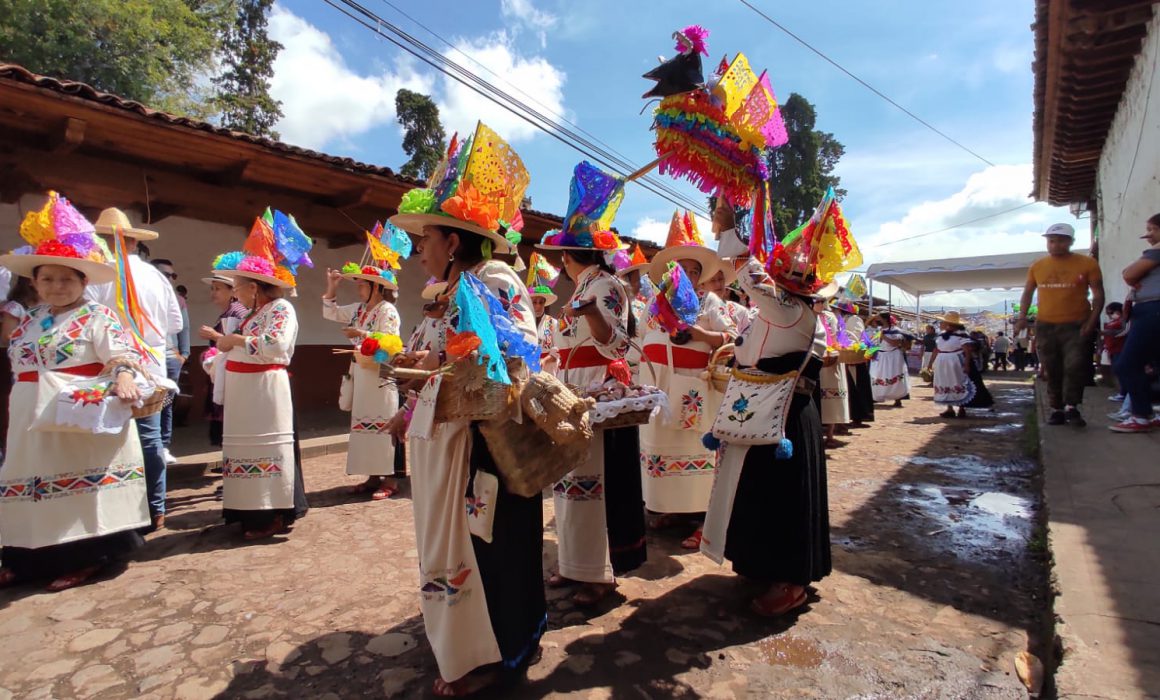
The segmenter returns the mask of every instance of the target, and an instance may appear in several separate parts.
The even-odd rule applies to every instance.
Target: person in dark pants
[[[176,296],[181,311],[182,327],[177,333],[171,333],[167,339],[165,360],[167,377],[175,383],[179,383],[182,368],[190,353],[190,336],[187,305],[185,299],[180,295]],[[161,413],[161,436],[164,458],[167,465],[177,464],[177,460],[169,450],[172,443],[173,421],[173,404],[176,397],[171,395]],[[158,257],[151,263],[174,285],[178,276],[171,260]]]
[[[1131,416],[1108,429],[1118,433],[1134,433],[1151,432],[1160,428],[1152,407],[1151,382],[1147,373],[1147,366],[1160,367],[1160,213],[1147,220],[1145,239],[1151,245],[1140,258],[1126,267],[1122,274],[1124,279],[1133,289],[1133,301],[1129,315],[1129,328],[1126,341],[1115,363],[1115,369],[1124,391],[1130,398]]]
[[[1044,367],[1051,413],[1047,421],[1049,425],[1071,424],[1077,427],[1087,425],[1079,410],[1092,362],[1092,339],[1104,302],[1102,278],[1098,263],[1091,257],[1070,252],[1075,235],[1072,225],[1053,224],[1045,233],[1049,255],[1032,263],[1021,301],[1016,333],[1027,327],[1027,312],[1038,289],[1038,314],[1036,326],[1036,346]],[[1092,302],[1087,301],[1090,289]]]

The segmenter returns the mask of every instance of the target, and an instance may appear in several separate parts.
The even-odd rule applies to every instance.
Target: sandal
[[[433,694],[438,697],[464,697],[473,695],[495,684],[499,679],[498,673],[494,671],[483,673],[469,673],[458,680],[451,682],[446,682],[441,678],[437,678],[434,683],[432,689]]]
[[[102,565],[93,565],[83,569],[61,576],[52,581],[46,588],[49,592],[58,592],[78,586],[88,581],[101,570]]]
[[[613,583],[609,584],[597,583],[585,583],[581,589],[575,593],[572,597],[574,603],[580,606],[592,606],[600,602],[610,594],[617,588],[617,584]]]
[[[955,411],[953,407],[939,414],[940,417],[949,418],[955,418]]]
[[[842,447],[843,443],[835,438],[831,437],[827,437],[824,442],[824,448],[829,449],[834,449]]]
[[[805,587],[783,586],[781,593],[771,600],[768,598],[769,592],[752,600],[749,607],[752,612],[763,617],[778,617],[803,606],[807,600],[807,595]],[[795,595],[793,588],[799,589]]]
[[[375,501],[385,500],[390,498],[398,492],[398,487],[390,486],[382,485],[371,495],[371,499]]]
[[[577,583],[577,581],[564,577],[557,572],[551,574],[547,580],[546,585],[551,588],[559,588],[573,585]]]
[[[0,588],[8,587],[17,583],[19,578],[13,570],[6,568],[0,568]]]
[[[282,534],[290,530],[285,526],[281,515],[275,517],[271,524],[266,528],[259,530],[245,530],[242,537],[247,541],[254,541],[268,538],[277,534]]]
[[[688,550],[699,550],[703,536],[703,532],[702,528],[698,528],[694,533],[681,542],[681,547]]]
[[[375,477],[371,477],[366,481],[350,488],[348,493],[352,495],[360,495],[373,492],[381,486],[381,480]]]

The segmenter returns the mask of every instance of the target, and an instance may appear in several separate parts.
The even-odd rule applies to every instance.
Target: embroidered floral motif
[[[136,481],[144,479],[144,465],[129,467],[124,467],[87,473],[76,473],[62,474],[45,477],[37,476],[25,479],[0,481],[0,501],[10,500],[19,501],[38,501],[67,496],[90,493],[105,489],[122,487]]]
[[[256,478],[279,477],[284,473],[282,467],[278,462],[267,459],[241,459],[228,457],[224,459],[222,478]]]
[[[554,493],[568,500],[580,501],[603,500],[604,494],[603,479],[598,475],[579,475],[574,477],[566,476],[556,483],[553,489]]]
[[[698,389],[693,389],[681,397],[682,409],[682,427],[685,429],[692,429],[696,427],[700,420],[704,407],[704,397]]]
[[[525,317],[520,307],[523,296],[515,286],[509,286],[507,290],[499,289],[499,297],[505,311],[515,320],[523,321]]]
[[[905,376],[903,373],[896,376],[888,378],[878,378],[874,379],[873,384],[876,386],[892,386],[901,382]]]
[[[754,395],[747,396],[739,393],[739,398],[732,403],[731,408],[731,413],[727,416],[727,420],[736,422],[740,425],[742,425],[753,417],[756,413],[748,410],[749,406],[749,401]]]
[[[848,398],[848,392],[840,389],[835,389],[823,388],[821,391],[821,399],[843,399]]]
[[[456,605],[460,600],[467,597],[472,589],[465,589],[465,585],[474,571],[460,563],[460,566],[450,569],[428,572],[424,572],[424,581],[420,588],[421,595],[425,601],[438,602],[445,602],[450,606]]]
[[[560,335],[564,337],[571,338],[576,337],[577,325],[577,319],[567,314],[563,314],[560,320]]]
[[[712,472],[715,468],[716,460],[714,455],[706,456],[701,455],[691,456],[680,456],[648,454],[641,452],[641,460],[648,475],[653,478],[676,476],[692,476],[703,473]]]
[[[614,289],[609,289],[602,300],[605,308],[618,318],[622,315],[624,308],[622,296]]]
[[[470,517],[479,517],[485,515],[489,506],[482,498],[471,496],[465,497],[467,515]]]

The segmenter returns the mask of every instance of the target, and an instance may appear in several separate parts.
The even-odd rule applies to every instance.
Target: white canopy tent
[[[921,315],[921,295],[940,292],[1022,288],[1026,281],[1029,267],[1033,262],[1046,255],[1046,251],[1030,252],[918,261],[875,263],[868,268],[867,275],[870,285],[870,295],[872,300],[874,282],[883,283],[900,288],[916,298],[916,314]],[[1073,251],[1082,254],[1088,254],[1087,249]]]

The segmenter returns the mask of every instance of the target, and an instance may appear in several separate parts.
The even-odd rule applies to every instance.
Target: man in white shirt
[[[132,252],[140,240],[153,240],[159,237],[157,232],[132,226],[127,216],[119,209],[112,208],[102,211],[95,225],[97,233],[107,238],[110,250],[114,247],[112,237],[117,229],[121,229],[128,252],[126,256],[133,279],[139,306],[148,320],[140,330],[152,356],[146,359],[146,369],[160,377],[166,377],[165,356],[168,335],[179,333],[184,326],[181,311],[176,294],[167,278],[156,268]],[[155,529],[164,527],[166,486],[166,465],[161,437],[161,415],[156,413],[136,421],[145,464],[149,506]],[[88,298],[117,311],[115,283],[88,285],[85,293]]]

